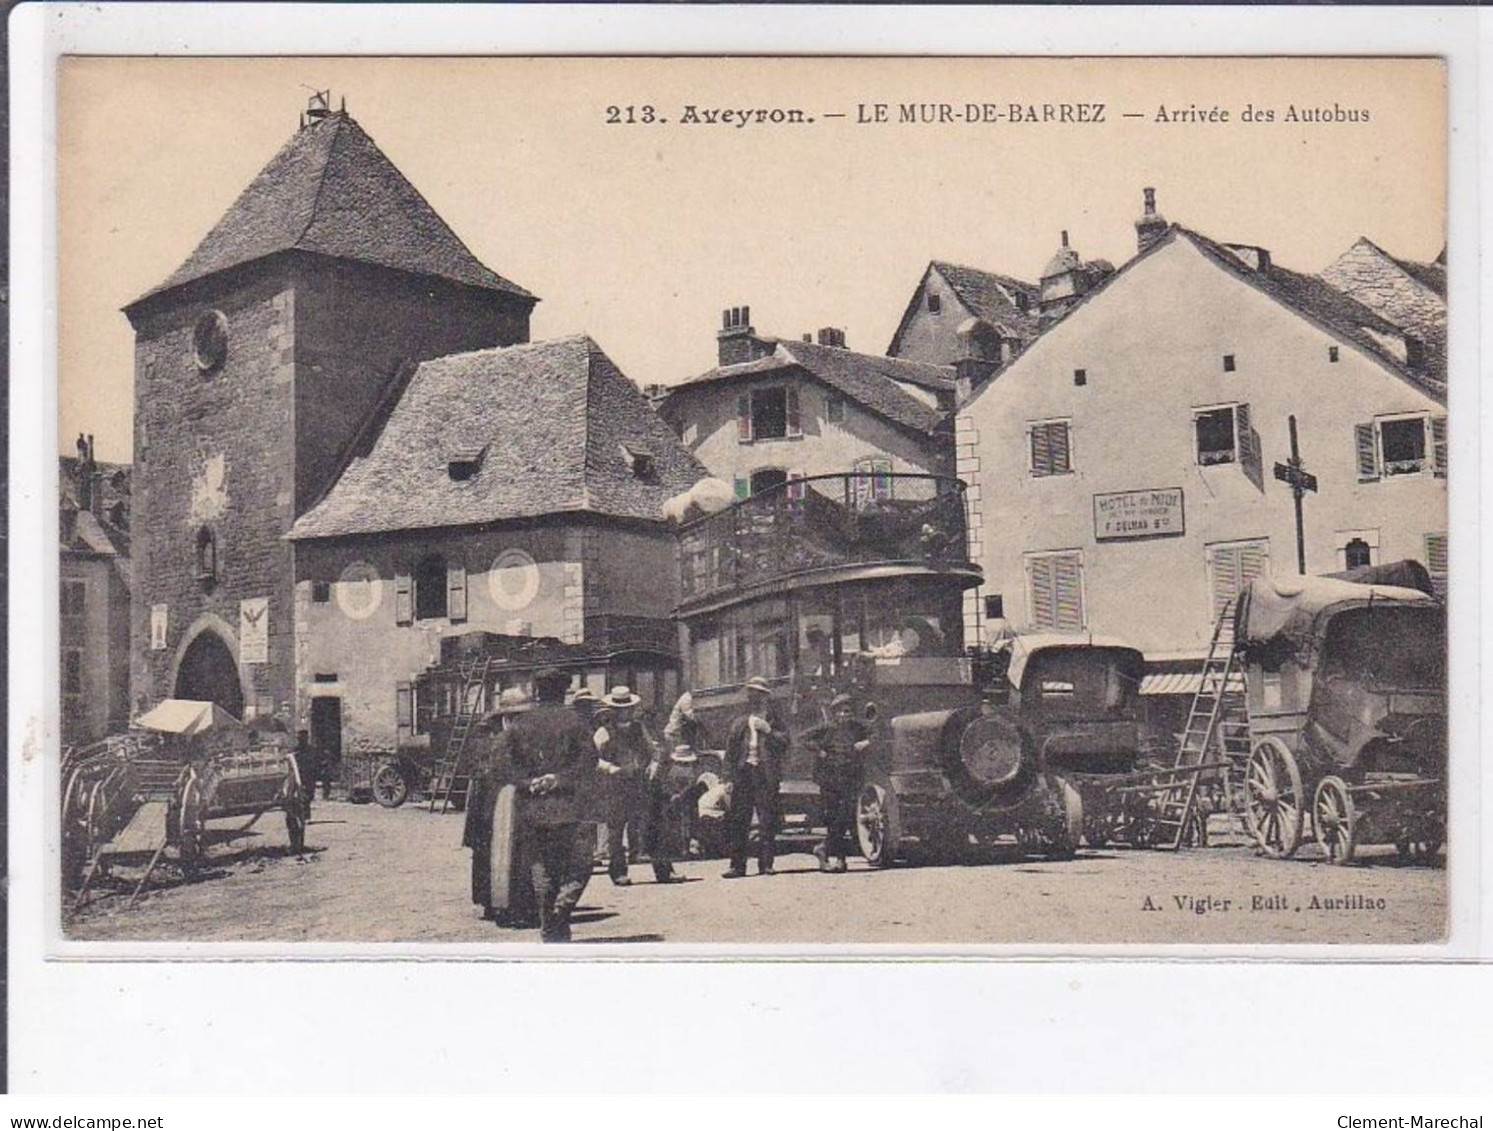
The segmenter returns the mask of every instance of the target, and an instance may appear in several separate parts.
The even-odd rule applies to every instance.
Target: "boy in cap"
[[[758,815],[759,837],[758,871],[762,875],[773,875],[779,807],[778,800],[782,763],[790,745],[787,729],[771,712],[771,688],[762,677],[753,677],[746,682],[747,712],[733,723],[727,737],[724,767],[731,785],[732,797],[727,819],[727,834],[730,846],[730,868],[722,875],[729,879],[745,877],[751,819],[754,809]]]
[[[827,837],[815,850],[821,872],[847,872],[846,855],[850,848],[855,820],[855,803],[862,776],[862,759],[870,744],[868,730],[854,717],[852,696],[843,693],[835,696],[830,705],[831,720],[806,731],[802,737],[814,752],[814,780],[819,787]]]

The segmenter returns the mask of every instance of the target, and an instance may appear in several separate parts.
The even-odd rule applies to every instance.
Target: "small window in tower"
[[[1328,346],[1328,358],[1330,363],[1337,363],[1339,360],[1339,347],[1335,346]]]
[[[196,540],[196,578],[205,585],[210,585],[217,580],[217,550],[215,533],[208,527],[202,527],[198,532]]]
[[[228,342],[226,317],[221,311],[209,310],[199,317],[193,328],[193,352],[196,365],[205,374],[210,374],[221,366],[226,356]]]
[[[1075,386],[1080,387],[1086,386],[1087,382],[1087,378],[1086,369],[1074,369],[1073,382]]]
[[[331,599],[330,582],[322,580],[312,581],[312,600],[316,603],[326,603]]]
[[[1223,372],[1236,372],[1236,364],[1235,355],[1229,354],[1225,354],[1222,358]]]
[[[936,315],[941,313],[941,295],[930,291],[927,296],[927,308],[929,313]]]

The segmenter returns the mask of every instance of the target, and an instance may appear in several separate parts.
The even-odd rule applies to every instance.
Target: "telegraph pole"
[[[1303,499],[1307,492],[1317,493],[1318,485],[1316,477],[1305,470],[1299,450],[1296,416],[1290,415],[1288,420],[1291,455],[1289,461],[1274,463],[1274,477],[1290,486],[1294,500],[1298,571],[1303,576],[1306,572],[1306,562],[1304,538]]]

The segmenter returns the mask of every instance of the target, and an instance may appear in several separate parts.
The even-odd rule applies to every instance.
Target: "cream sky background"
[[[1438,60],[795,59],[69,59],[61,68],[58,130],[60,451],[81,431],[95,433],[99,458],[130,460],[134,337],[119,308],[167,278],[293,132],[311,87],[332,92],[484,263],[539,295],[534,338],[589,332],[636,383],[675,382],[712,366],[721,308],[749,303],[757,330],[790,337],[828,325],[845,328],[850,348],[882,353],[929,258],[946,259],[1035,281],[1065,228],[1080,254],[1121,263],[1134,253],[1142,186],[1155,185],[1163,215],[1219,239],[1267,246],[1282,265],[1316,272],[1363,234],[1399,256],[1429,260],[1443,247],[1445,224],[1445,85]],[[1106,102],[1106,125],[854,125],[858,103],[901,102]],[[804,108],[816,124],[734,128],[674,125],[684,106]],[[1332,107],[1369,110],[1369,124],[1285,124],[1286,106]],[[1228,125],[1151,122],[1159,105],[1229,108]],[[606,106],[654,104],[670,125],[606,126]],[[1241,123],[1245,104],[1276,109],[1275,124]]]

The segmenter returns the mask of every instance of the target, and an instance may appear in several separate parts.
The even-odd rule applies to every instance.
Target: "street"
[[[844,875],[821,875],[808,852],[782,855],[776,876],[725,881],[721,860],[689,860],[679,867],[690,883],[657,886],[647,865],[633,866],[631,888],[615,888],[603,873],[593,876],[574,921],[578,943],[893,944],[930,943],[1405,943],[1434,941],[1444,933],[1446,894],[1444,859],[1437,867],[1399,866],[1392,848],[1370,849],[1364,865],[1341,868],[1321,863],[1312,844],[1291,862],[1260,858],[1243,846],[1164,852],[1125,849],[1085,850],[1072,862],[1009,859],[978,865],[873,870],[857,857]],[[140,868],[117,867],[64,926],[74,940],[487,943],[538,942],[536,931],[507,931],[482,920],[468,899],[469,853],[460,846],[462,818],[411,805],[395,810],[338,801],[318,802],[313,812],[303,860],[288,854],[283,817],[270,813],[241,837],[227,821],[209,843],[208,865],[200,877],[185,883],[172,865],[161,867],[133,908],[127,904]]]

